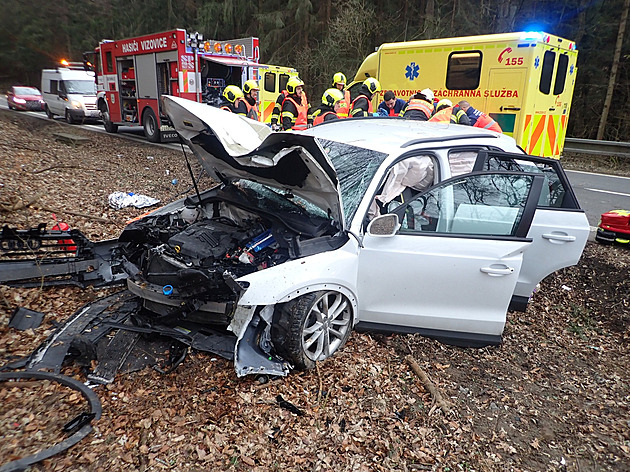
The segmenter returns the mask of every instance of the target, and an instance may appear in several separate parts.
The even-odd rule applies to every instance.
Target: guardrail
[[[630,143],[624,142],[605,141],[597,140],[592,140],[577,138],[567,138],[565,139],[564,152],[570,152],[590,154],[616,156],[630,158]]]

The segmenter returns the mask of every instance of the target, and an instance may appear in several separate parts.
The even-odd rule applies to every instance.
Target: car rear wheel
[[[282,305],[277,306],[274,315],[272,330],[272,342],[277,353],[296,368],[301,370],[313,368],[317,361],[322,361],[331,356],[346,343],[351,331],[353,316],[351,303],[343,294],[333,291],[319,291],[302,296]]]
[[[149,107],[145,112],[143,116],[143,123],[144,131],[145,135],[150,142],[160,142],[160,130],[158,124],[157,119],[153,111]]]
[[[45,110],[46,114],[49,119],[54,119],[54,114],[52,113],[47,105],[45,105]]]

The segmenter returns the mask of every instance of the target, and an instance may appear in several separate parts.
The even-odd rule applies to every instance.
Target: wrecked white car
[[[588,222],[558,161],[524,155],[511,137],[478,128],[381,118],[337,120],[300,132],[271,133],[265,125],[184,99],[166,96],[162,105],[178,132],[208,173],[221,184],[165,206],[130,224],[116,241],[81,244],[77,233],[51,236],[42,229],[27,234],[5,228],[3,248],[20,246],[14,241],[71,240],[79,246],[75,255],[92,270],[80,274],[80,280],[98,284],[125,281],[128,290],[96,308],[91,306],[68,322],[68,327],[24,363],[31,371],[55,363],[50,352],[62,336],[84,355],[87,343],[99,343],[104,333],[118,330],[119,345],[129,348],[138,338],[154,333],[234,360],[237,375],[256,374],[285,375],[291,368],[308,369],[341,348],[354,328],[395,332],[416,332],[445,342],[465,346],[480,346],[500,343],[508,309],[524,310],[536,285],[548,274],[578,262],[590,231]],[[96,349],[103,357],[91,379],[109,382],[122,362]],[[27,261],[13,261],[10,273],[0,267],[0,278],[14,282],[34,273]],[[68,333],[83,335],[80,347]],[[65,272],[52,268],[45,275]]]

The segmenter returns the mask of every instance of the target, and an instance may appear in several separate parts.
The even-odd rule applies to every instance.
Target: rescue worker
[[[289,94],[287,90],[283,89],[276,99],[273,110],[272,111],[270,123],[273,131],[279,131],[283,128],[280,124],[281,120],[280,119],[281,112],[284,101]]]
[[[389,90],[384,93],[384,99],[379,105],[377,110],[381,116],[397,117],[406,103],[406,101],[400,98],[396,97],[393,91]]]
[[[326,121],[330,121],[339,119],[338,113],[341,108],[341,103],[344,98],[344,93],[340,90],[336,88],[330,88],[325,91],[322,97],[322,104],[318,107],[317,107],[313,113],[313,125],[317,125]]]
[[[228,85],[224,90],[222,96],[224,100],[220,105],[220,109],[244,116],[247,116],[247,107],[244,100],[244,95],[241,89],[237,86],[233,85]]]
[[[243,86],[244,98],[244,102],[247,108],[247,117],[253,120],[260,121],[260,114],[258,106],[258,97],[259,87],[257,81],[250,79],[245,82]]]
[[[496,121],[489,116],[482,112],[472,107],[469,102],[465,101],[460,101],[458,104],[462,110],[466,113],[470,120],[471,126],[487,129],[501,133],[502,129]]]
[[[406,119],[422,121],[428,121],[431,117],[434,111],[434,107],[433,103],[434,95],[431,89],[427,88],[413,95],[407,103],[399,115]]]
[[[358,117],[371,116],[373,113],[373,109],[372,100],[375,94],[381,91],[381,86],[378,80],[370,77],[365,80],[362,85],[358,95],[351,104],[349,112],[349,117]]]
[[[347,118],[351,102],[350,96],[350,92],[345,89],[346,85],[346,77],[343,73],[339,72],[334,74],[333,79],[333,86],[339,90],[344,94],[344,98],[339,102],[339,109],[337,113],[339,118]]]
[[[312,124],[312,118],[308,118],[309,107],[305,92],[303,90],[304,82],[297,77],[291,77],[287,82],[287,90],[288,94],[284,100],[282,105],[281,114],[282,126],[283,130],[293,129],[296,130],[304,130]]]
[[[437,103],[435,113],[429,120],[433,122],[448,122],[454,124],[470,125],[470,121],[465,112],[458,107],[454,107],[452,103],[449,99],[442,99]]]

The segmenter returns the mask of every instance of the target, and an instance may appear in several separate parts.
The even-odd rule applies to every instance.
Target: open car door
[[[496,171],[515,172],[519,171],[538,173],[545,179],[531,226],[527,235],[534,243],[524,256],[522,267],[510,306],[512,310],[525,311],[528,302],[537,284],[548,275],[562,268],[574,265],[579,261],[589,235],[590,227],[586,215],[581,208],[565,173],[559,161],[554,159],[527,155],[506,153],[495,151],[481,151],[478,156],[472,171]]]
[[[447,180],[418,195],[391,211],[401,221],[397,233],[383,236],[373,233],[369,224],[359,256],[358,285],[360,318],[359,327],[391,331],[416,332],[451,344],[477,346],[500,343],[506,319],[506,312],[516,286],[524,255],[531,249],[532,240],[527,237],[545,179],[541,174],[499,172],[463,174]]]

